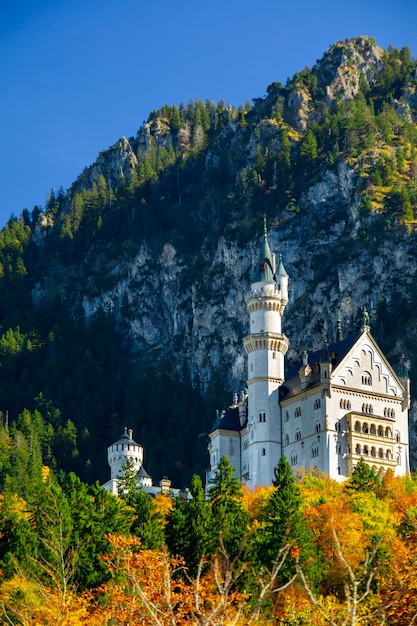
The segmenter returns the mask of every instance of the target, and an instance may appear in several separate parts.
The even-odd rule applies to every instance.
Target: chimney
[[[161,492],[161,493],[165,495],[169,495],[171,485],[171,481],[166,477],[163,477],[160,482]]]

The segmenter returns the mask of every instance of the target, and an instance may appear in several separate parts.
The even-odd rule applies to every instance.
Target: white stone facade
[[[228,456],[239,478],[251,488],[272,483],[280,455],[285,455],[295,471],[320,471],[337,480],[345,480],[362,457],[380,476],[391,469],[396,476],[409,473],[408,411],[410,400],[409,380],[407,374],[397,376],[372,337],[366,318],[361,332],[310,354],[304,353],[301,363],[284,374],[284,358],[289,342],[281,330],[282,315],[288,300],[288,277],[281,261],[276,272],[274,258],[270,251],[265,232],[263,245],[252,285],[246,300],[249,315],[250,331],[243,343],[248,356],[248,397],[237,400],[218,417],[209,435],[210,477],[223,454]]]

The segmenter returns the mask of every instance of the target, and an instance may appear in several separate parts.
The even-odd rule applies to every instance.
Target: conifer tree
[[[219,547],[223,546],[228,557],[232,559],[238,557],[242,550],[245,536],[247,534],[249,523],[249,516],[245,510],[242,503],[242,488],[239,479],[233,476],[234,469],[232,467],[228,458],[224,455],[220,460],[213,479],[209,494],[209,499],[212,517],[213,541]]]

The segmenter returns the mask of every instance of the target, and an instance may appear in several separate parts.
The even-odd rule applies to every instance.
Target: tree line
[[[295,477],[285,457],[280,458],[272,485],[251,491],[242,487],[224,456],[206,492],[198,475],[193,476],[188,499],[161,494],[153,498],[137,486],[132,466],[127,465],[119,486],[119,498],[96,486],[85,485],[72,473],[58,479],[47,465],[38,464],[27,481],[24,493],[8,483],[0,497],[0,607],[0,624],[159,624],[239,624],[324,625],[391,624],[412,626],[417,616],[416,572],[417,544],[417,482],[414,476],[396,478],[389,471],[381,481],[362,459],[349,480],[342,484],[313,472]]]

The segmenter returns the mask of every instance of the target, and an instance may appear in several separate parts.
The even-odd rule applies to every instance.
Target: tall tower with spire
[[[244,340],[244,347],[248,356],[248,432],[247,449],[248,485],[270,485],[273,479],[275,466],[282,453],[281,428],[281,414],[279,400],[279,387],[284,381],[284,356],[287,351],[289,342],[281,327],[281,321],[288,299],[288,276],[280,256],[277,270],[274,256],[271,252],[268,241],[266,223],[264,218],[264,234],[259,256],[246,302],[250,322],[249,333]]]

